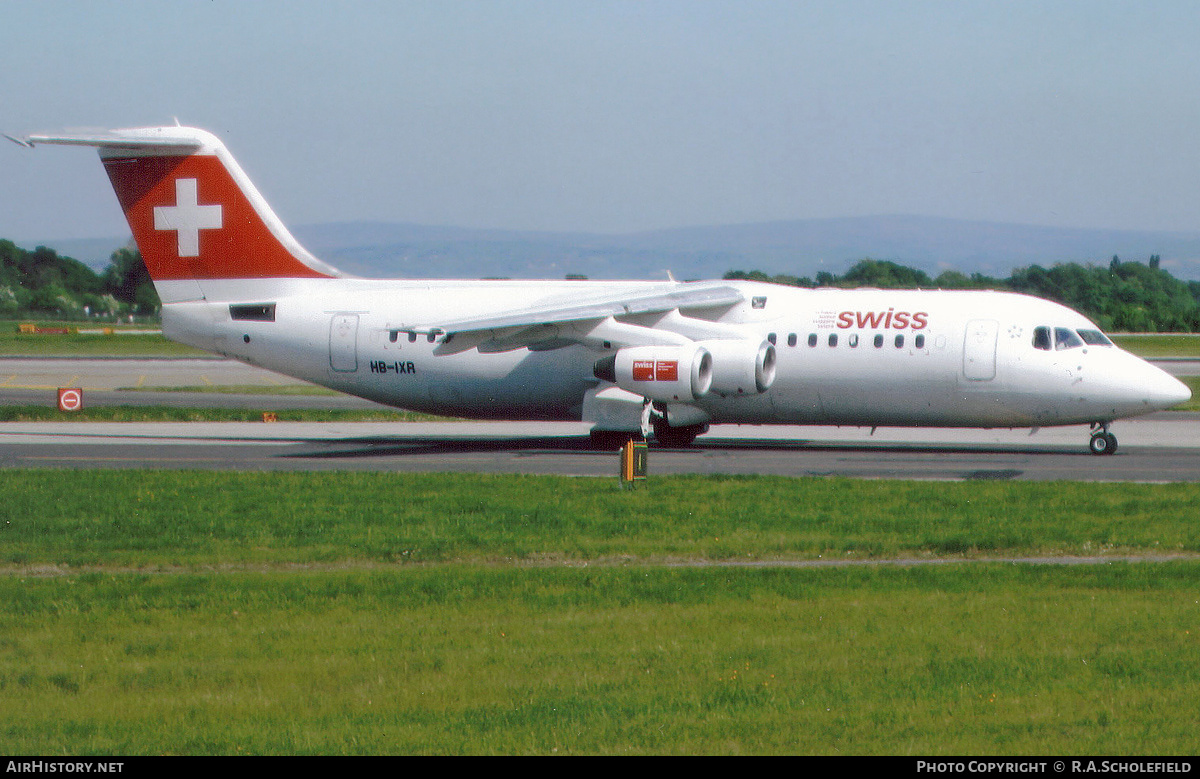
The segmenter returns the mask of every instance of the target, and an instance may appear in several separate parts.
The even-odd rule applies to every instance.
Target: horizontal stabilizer
[[[151,147],[163,150],[177,149],[184,153],[201,148],[203,144],[202,138],[192,133],[172,133],[171,130],[183,130],[187,128],[141,128],[133,130],[114,130],[52,135],[33,134],[23,139],[25,145],[32,147],[41,144],[89,146],[99,148],[122,149],[131,149]]]

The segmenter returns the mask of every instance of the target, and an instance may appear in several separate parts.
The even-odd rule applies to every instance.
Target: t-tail
[[[217,136],[200,129],[172,126],[116,130],[98,133],[29,136],[26,143],[96,146],[157,291],[164,304],[203,299],[226,280],[340,277],[345,275],[315,258],[290,234]]]

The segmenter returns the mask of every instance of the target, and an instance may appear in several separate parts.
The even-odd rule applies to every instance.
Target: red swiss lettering
[[[928,324],[928,312],[917,312],[897,311],[890,308],[885,311],[844,311],[839,313],[837,317],[837,328],[842,329],[848,329],[856,327],[860,329],[890,329],[901,330],[910,328],[915,330],[924,329]]]
[[[655,378],[655,364],[653,360],[634,360],[632,368],[632,377],[634,381],[653,381]]]

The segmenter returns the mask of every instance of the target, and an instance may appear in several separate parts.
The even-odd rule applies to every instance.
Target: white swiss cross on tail
[[[198,187],[196,178],[180,178],[175,180],[176,205],[154,207],[154,229],[162,231],[173,230],[177,232],[178,250],[178,257],[199,257],[199,231],[206,229],[220,229],[223,225],[223,210],[221,205],[199,205],[198,200]]]

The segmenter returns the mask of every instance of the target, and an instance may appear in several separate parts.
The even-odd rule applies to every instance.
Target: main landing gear
[[[1116,452],[1118,443],[1116,437],[1108,431],[1109,423],[1104,422],[1100,423],[1093,423],[1092,427],[1093,431],[1089,444],[1089,449],[1091,453],[1098,455],[1110,455]]]
[[[670,426],[665,418],[660,418],[652,421],[653,436],[660,445],[670,448],[680,448],[690,446],[698,436],[708,431],[708,424],[701,424],[681,426]]]
[[[631,442],[641,442],[646,440],[640,431],[601,430],[593,429],[590,433],[591,445],[593,449],[604,451],[618,451]]]
[[[670,448],[682,448],[690,446],[698,436],[707,431],[708,425],[669,426],[664,419],[652,423],[654,441],[660,446]],[[645,438],[640,431],[627,431],[599,430],[593,429],[590,433],[592,449],[616,452],[630,442],[643,442]]]

